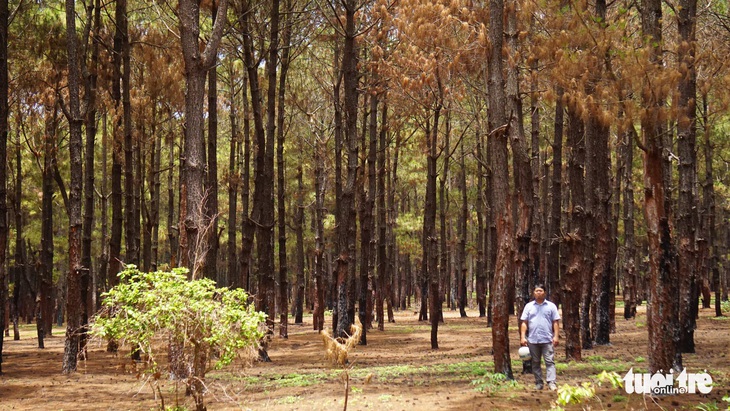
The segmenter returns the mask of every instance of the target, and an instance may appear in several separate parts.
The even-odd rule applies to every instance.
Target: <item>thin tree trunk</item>
[[[121,83],[122,79],[122,45],[126,32],[122,30],[126,25],[126,0],[117,0],[115,12],[116,29],[114,33],[112,87],[111,93],[116,115],[113,136],[111,183],[112,223],[109,241],[109,261],[107,277],[109,281],[109,286],[112,287],[118,284],[117,274],[121,271],[121,254],[122,230],[124,221],[122,203],[122,168],[123,116],[121,115],[122,101]],[[109,348],[115,350],[113,343]]]
[[[624,174],[622,177],[624,180],[623,219],[624,227],[624,254],[623,258],[624,264],[622,278],[623,282],[624,318],[628,319],[636,317],[637,291],[636,250],[634,228],[634,200],[633,177],[634,144],[635,138],[635,130],[632,126],[624,136],[623,151]]]
[[[169,135],[167,138],[169,144],[168,149],[169,155],[168,164],[167,216],[167,231],[170,259],[170,267],[178,267],[179,239],[179,226],[175,223],[178,221],[175,217],[175,193],[174,189],[175,151],[175,139],[173,135]]]
[[[486,297],[487,279],[485,263],[485,255],[484,248],[485,242],[484,219],[484,173],[482,165],[484,161],[484,156],[482,152],[482,144],[483,142],[481,129],[477,129],[476,136],[477,140],[476,145],[477,167],[477,198],[475,207],[477,220],[476,247],[476,292],[478,309],[480,318],[486,317]]]
[[[507,143],[509,123],[505,109],[507,102],[503,72],[503,48],[505,0],[490,0],[489,37],[492,46],[488,58],[488,83],[489,109],[488,113],[490,134],[489,139],[494,141],[490,164],[493,171],[493,204],[496,227],[495,247],[497,252],[494,270],[494,276],[490,293],[493,316],[492,336],[494,365],[495,372],[504,374],[508,379],[513,379],[509,348],[509,308],[507,302],[509,276],[513,273],[514,249],[513,227],[509,178]]]
[[[231,63],[229,74],[231,81],[230,85],[229,108],[229,116],[231,127],[231,136],[229,157],[228,186],[228,231],[227,254],[227,286],[237,288],[241,287],[237,270],[238,266],[237,239],[237,211],[238,189],[240,182],[241,174],[241,170],[237,169],[240,133],[238,129],[235,83],[234,78],[233,66]]]
[[[95,310],[92,295],[95,291],[90,287],[97,283],[91,279],[96,276],[92,263],[91,250],[92,234],[94,226],[94,156],[95,138],[97,131],[96,89],[99,52],[100,10],[100,1],[98,0],[88,5],[90,19],[93,19],[93,27],[92,46],[90,66],[88,70],[83,66],[86,112],[85,124],[86,132],[84,168],[84,184],[83,227],[81,251],[81,264],[85,270],[81,280],[83,290],[82,299],[84,303],[82,318],[82,323],[87,325],[89,317]],[[81,354],[86,357],[86,342],[87,338],[86,329],[83,329],[81,339]]]
[[[68,74],[69,106],[66,115],[69,125],[70,180],[68,209],[69,225],[68,246],[69,270],[67,274],[66,313],[67,326],[62,369],[64,374],[75,372],[78,358],[84,309],[83,304],[83,296],[86,290],[83,289],[82,276],[87,274],[81,264],[81,216],[83,172],[82,167],[82,129],[83,119],[81,115],[80,100],[80,84],[81,78],[75,18],[75,0],[66,0],[66,40],[68,59]],[[5,209],[0,206],[0,212],[5,213]],[[0,244],[5,249],[1,235]]]
[[[264,129],[262,97],[258,79],[258,62],[254,61],[253,39],[250,24],[251,6],[248,2],[240,17],[244,32],[244,57],[247,69],[251,96],[251,111],[254,121],[254,134],[257,149],[255,163],[254,194],[249,229],[255,228],[259,276],[256,303],[257,310],[267,313],[267,333],[273,333],[275,314],[273,232],[274,224],[273,205],[273,170],[276,82],[276,65],[278,45],[278,32],[279,5],[277,0],[272,6],[270,37],[272,50],[265,64],[269,87],[266,130]],[[268,358],[265,347],[259,352],[264,361]],[[244,249],[242,257],[247,259],[251,250]],[[243,238],[250,238],[248,234]]]
[[[438,246],[438,239],[436,233],[436,185],[438,152],[437,148],[438,130],[441,106],[437,105],[434,111],[434,117],[433,130],[426,126],[426,140],[428,149],[427,162],[427,180],[423,224],[423,238],[422,242],[423,254],[422,264],[424,274],[422,280],[422,308],[426,301],[430,301],[431,331],[431,349],[438,349],[438,341],[437,337],[439,318],[439,306],[441,302],[439,295]]]
[[[446,182],[450,177],[449,171],[451,160],[450,136],[451,126],[451,118],[447,113],[446,120],[446,129],[444,135],[443,149],[445,154],[443,161],[443,168],[439,179],[438,196],[439,222],[438,249],[436,252],[439,258],[437,267],[439,278],[439,285],[438,296],[439,300],[436,305],[436,311],[439,321],[443,321],[443,311],[444,295],[448,296],[447,306],[451,306],[450,300],[452,287],[450,279],[451,273],[450,260],[452,256],[452,252],[447,241],[449,235],[447,231],[446,216],[448,209],[448,204],[446,190]],[[438,125],[435,121],[434,126],[434,140],[438,143]],[[442,101],[440,100],[438,104],[440,110]]]
[[[641,126],[644,137],[644,210],[649,248],[649,268],[647,322],[649,338],[649,372],[653,373],[671,369],[675,366],[681,369],[681,352],[677,352],[676,345],[679,337],[678,322],[678,309],[676,301],[678,281],[666,200],[667,198],[663,155],[664,145],[662,137],[665,133],[662,114],[665,97],[658,85],[648,81],[641,90],[642,104],[646,111],[642,116]],[[648,57],[653,69],[662,71],[662,6],[660,0],[645,0],[642,6],[642,31],[647,40]]]
[[[314,149],[314,181],[315,199],[314,222],[313,220],[315,242],[313,284],[314,291],[313,306],[313,329],[317,331],[322,331],[324,327],[324,291],[325,287],[324,280],[324,260],[325,256],[324,231],[323,218],[324,220],[325,207],[324,202],[326,183],[326,177],[323,164],[323,154],[325,144],[318,136]]]
[[[42,209],[40,262],[38,292],[39,306],[39,313],[38,338],[39,348],[44,348],[44,338],[51,335],[54,305],[53,296],[53,270],[54,248],[53,221],[53,198],[54,192],[53,171],[55,167],[57,150],[56,143],[56,136],[58,121],[58,115],[57,106],[51,108],[46,107],[50,113],[51,118],[46,120],[46,131],[44,141],[44,154],[42,178]]]
[[[705,169],[705,173],[703,185],[704,223],[706,239],[704,246],[708,248],[707,263],[706,273],[712,275],[711,279],[713,288],[715,293],[715,314],[718,318],[722,316],[721,301],[721,294],[720,271],[718,265],[718,250],[716,228],[716,204],[714,188],[713,144],[710,139],[710,132],[708,116],[708,98],[707,93],[702,93],[702,106],[704,145]]]
[[[466,318],[467,292],[467,276],[466,245],[468,232],[467,227],[467,222],[469,214],[466,179],[465,154],[464,144],[462,143],[460,147],[461,154],[460,159],[460,165],[459,182],[461,194],[461,214],[459,220],[458,234],[459,240],[457,252],[459,264],[456,265],[455,270],[457,277],[457,291],[459,312],[461,318]]]
[[[131,48],[128,31],[127,0],[121,0],[125,3],[123,19],[117,24],[121,25],[122,37],[122,44],[121,48],[122,60],[121,93],[123,113],[123,121],[124,179],[124,194],[125,220],[124,224],[125,248],[125,263],[138,265],[139,261],[138,232],[138,221],[135,217],[137,212],[134,195],[137,187],[134,176],[135,164],[139,159],[135,159],[131,112]]]
[[[295,213],[295,217],[296,253],[296,284],[294,298],[294,324],[303,324],[303,315],[306,285],[305,276],[304,228],[304,211],[305,207],[304,200],[303,170],[301,162],[297,168],[297,201]]]
[[[284,128],[286,83],[290,60],[290,47],[292,32],[292,13],[291,0],[285,0],[286,21],[283,34],[281,68],[279,76],[277,119],[277,199],[279,262],[279,301],[278,308],[280,315],[280,336],[288,339],[288,296],[289,288],[286,238],[285,177],[284,145],[285,141],[285,133]]]
[[[358,152],[357,115],[358,106],[357,73],[358,49],[355,41],[356,35],[355,21],[356,5],[355,0],[347,0],[343,3],[345,10],[345,26],[342,65],[344,90],[345,140],[348,153],[346,181],[342,191],[341,203],[338,210],[339,214],[337,236],[338,257],[336,270],[337,308],[338,319],[335,334],[339,337],[346,337],[350,327],[350,319],[347,314],[348,308],[348,286],[351,280],[350,275],[350,264],[354,264],[355,250],[355,237],[356,222],[354,218],[355,210],[355,195],[357,184]]]
[[[568,264],[567,269],[561,277],[562,286],[561,299],[563,306],[563,320],[565,335],[566,358],[578,361],[582,360],[581,349],[586,346],[581,344],[582,333],[580,304],[583,287],[583,272],[585,268],[584,256],[585,220],[585,203],[583,167],[585,153],[581,143],[583,132],[582,122],[574,106],[568,105],[568,130],[566,144],[573,149],[568,158],[568,167],[570,194],[571,201],[569,231],[563,239],[566,248]]]
[[[0,5],[0,164],[4,165],[0,169],[0,374],[2,374],[3,350],[3,332],[5,328],[5,303],[8,293],[6,273],[6,247],[8,235],[7,212],[7,171],[5,166],[7,158],[7,141],[9,132],[8,117],[9,112],[8,87],[8,30],[9,18],[8,1],[2,1]]]
[[[679,275],[679,326],[680,337],[677,350],[683,353],[695,353],[694,333],[698,307],[698,291],[699,285],[697,243],[697,228],[699,224],[697,182],[696,117],[696,89],[697,75],[695,67],[695,57],[696,37],[695,33],[697,0],[681,0],[678,22],[679,39],[678,44],[679,97],[678,106],[680,115],[677,124],[677,149],[679,157],[679,196],[677,206],[677,230],[678,258],[677,271]]]
[[[107,120],[106,112],[104,112],[101,119],[102,125],[102,151],[101,166],[102,168],[100,194],[101,224],[101,253],[97,289],[97,304],[96,309],[100,308],[101,304],[100,293],[109,290],[108,264],[109,260],[108,231],[108,206],[107,181],[108,177],[107,162],[108,147]]]
[[[562,193],[562,186],[563,176],[562,172],[563,158],[564,110],[563,101],[564,91],[562,87],[557,87],[556,94],[556,100],[553,141],[552,146],[553,156],[552,163],[551,196],[548,236],[549,240],[547,263],[548,293],[547,298],[557,305],[563,301],[560,289],[561,277],[560,262],[562,238],[560,234],[561,230],[562,204],[563,200]]]
[[[390,265],[390,260],[387,253],[388,239],[387,231],[388,229],[388,224],[386,202],[386,192],[388,192],[386,185],[386,135],[387,113],[387,104],[383,102],[382,109],[381,126],[379,136],[379,143],[371,145],[370,149],[377,149],[377,212],[377,220],[375,225],[378,229],[377,248],[377,256],[378,300],[377,304],[378,326],[378,330],[384,331],[385,316],[384,305],[385,300],[391,301],[390,297],[392,288],[391,284]],[[373,109],[371,115],[377,118],[377,107],[370,107]],[[389,311],[389,319],[393,317]]]
[[[370,318],[372,305],[372,297],[371,274],[376,261],[374,236],[375,222],[373,216],[376,193],[376,163],[377,141],[377,111],[379,102],[377,94],[373,92],[370,96],[369,119],[369,144],[367,154],[367,182],[366,199],[362,202],[361,225],[361,267],[359,284],[360,288],[359,303],[359,317],[363,327],[360,344],[367,345],[367,324],[372,323]],[[376,314],[378,321],[378,327],[381,331],[383,311],[382,299],[383,291],[378,283],[376,290]]]
[[[515,291],[516,313],[521,314],[525,304],[530,300],[530,290],[529,285],[534,262],[531,258],[532,237],[538,233],[532,233],[535,203],[533,203],[535,191],[533,185],[532,169],[527,142],[525,137],[523,111],[519,80],[519,55],[517,41],[516,3],[506,8],[507,18],[507,24],[505,38],[505,45],[510,55],[506,71],[507,75],[505,86],[507,109],[510,114],[508,131],[510,144],[512,145],[516,210],[515,233],[516,250],[515,263]]]
[[[199,36],[200,32],[200,4],[193,0],[184,0],[179,3],[180,35],[186,78],[184,147],[183,164],[184,175],[181,183],[182,196],[180,218],[181,224],[184,228],[181,232],[181,264],[189,268],[191,278],[199,278],[209,247],[204,234],[207,227],[203,213],[203,207],[205,196],[203,184],[205,163],[203,129],[203,100],[205,93],[205,83],[206,75],[215,62],[218,48],[226,22],[227,0],[221,0],[212,30],[204,49],[200,50]]]
[[[208,71],[208,124],[206,189],[204,194],[205,202],[205,222],[207,231],[206,240],[208,249],[204,261],[205,276],[215,281],[220,287],[227,283],[217,266],[219,250],[218,221],[219,208],[218,203],[218,164],[217,157],[218,147],[217,143],[218,135],[218,98],[216,56],[212,65]],[[212,2],[211,11],[213,24],[215,23],[217,10],[217,2]]]

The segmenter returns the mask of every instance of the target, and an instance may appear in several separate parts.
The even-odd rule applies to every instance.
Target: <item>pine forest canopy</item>
[[[562,307],[567,357],[581,360],[581,350],[609,342],[618,294],[624,301],[624,316],[631,319],[639,303],[648,300],[649,370],[681,368],[681,353],[694,352],[695,319],[700,299],[707,308],[714,293],[716,315],[721,316],[720,300],[727,299],[730,198],[730,60],[730,10],[722,0],[563,1],[557,0],[426,1],[422,0],[212,0],[9,1],[0,6],[0,155],[0,300],[0,320],[5,327],[35,317],[40,348],[55,322],[67,322],[64,372],[73,372],[87,342],[86,325],[103,303],[101,295],[119,282],[117,275],[128,263],[148,272],[187,266],[190,280],[208,277],[221,287],[243,288],[254,297],[256,310],[267,314],[266,329],[286,338],[290,314],[297,324],[311,310],[315,330],[332,327],[336,336],[345,336],[358,315],[364,344],[374,323],[383,331],[394,310],[418,309],[420,321],[431,320],[431,348],[438,348],[438,327],[444,306],[461,311],[473,303],[492,328],[496,372],[510,376],[508,316],[522,309],[534,284],[545,283],[550,299]],[[333,310],[332,324],[325,324],[325,310]]]

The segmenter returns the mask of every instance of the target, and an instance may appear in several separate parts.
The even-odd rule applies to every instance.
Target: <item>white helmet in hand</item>
[[[531,356],[529,348],[525,346],[521,346],[518,351],[520,359],[524,361],[532,359],[531,358]]]

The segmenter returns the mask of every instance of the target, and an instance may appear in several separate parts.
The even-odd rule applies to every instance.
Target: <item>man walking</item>
[[[522,346],[529,346],[532,362],[532,369],[536,383],[535,389],[539,390],[543,389],[543,383],[541,365],[541,356],[545,361],[548,387],[552,390],[556,390],[556,370],[554,360],[554,348],[559,342],[559,324],[560,316],[555,304],[545,299],[545,288],[541,283],[534,287],[534,300],[526,304],[521,317],[520,333],[521,337],[520,342]]]

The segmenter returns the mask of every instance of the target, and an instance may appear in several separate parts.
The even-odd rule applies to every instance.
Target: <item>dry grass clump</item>
[[[355,317],[355,323],[351,325],[350,333],[347,338],[333,338],[327,330],[323,330],[320,332],[325,346],[325,357],[333,363],[344,367],[347,363],[348,353],[359,343],[362,332],[362,325],[357,315]]]

